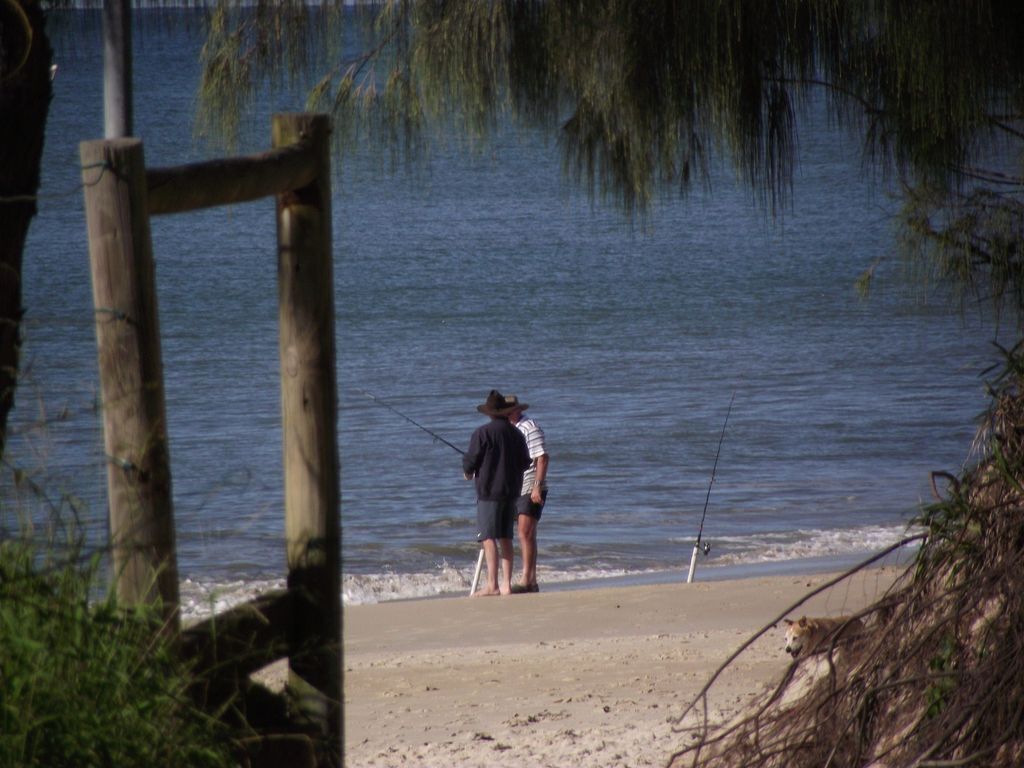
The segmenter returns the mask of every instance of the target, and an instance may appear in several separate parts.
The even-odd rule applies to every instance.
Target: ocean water
[[[334,219],[344,587],[347,604],[466,592],[476,558],[473,486],[462,479],[459,454],[383,404],[463,448],[482,418],[475,409],[492,387],[520,396],[545,431],[551,458],[549,501],[540,526],[540,580],[551,587],[614,579],[684,578],[705,507],[703,537],[712,550],[700,559],[698,578],[775,567],[798,568],[850,561],[896,542],[930,495],[930,471],[956,471],[967,458],[979,415],[987,404],[981,371],[994,361],[993,328],[969,308],[962,315],[939,290],[908,279],[894,254],[893,201],[885,184],[861,160],[858,144],[813,110],[801,132],[792,206],[771,220],[725,164],[715,170],[709,189],[657,201],[645,226],[633,224],[564,180],[554,135],[509,124],[479,153],[468,153],[457,135],[437,144],[427,170],[383,168],[368,152],[348,156],[334,184]],[[179,563],[187,614],[196,614],[282,582],[284,561],[273,200],[152,220],[168,414]],[[101,45],[94,17],[84,17],[75,45],[59,44],[40,205],[25,254],[25,346],[9,460],[46,488],[54,508],[67,514],[72,497],[96,547],[106,536],[105,489],[92,305],[78,155],[78,142],[102,135]],[[193,138],[192,123],[201,36],[182,30],[136,37],[136,126],[150,167],[207,159],[217,152]],[[302,110],[302,94],[266,94],[244,131],[242,153],[268,149],[271,112]],[[868,300],[857,297],[854,280],[879,258],[878,280]],[[13,530],[16,504],[8,503],[1,527]]]

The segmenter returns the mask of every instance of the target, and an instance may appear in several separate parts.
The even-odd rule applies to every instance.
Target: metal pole
[[[128,137],[132,135],[132,53],[131,30],[131,0],[104,0],[102,18],[104,54],[104,137],[108,139]]]
[[[689,565],[689,569],[687,579],[687,583],[692,583],[694,578],[696,568],[697,558],[700,547],[699,541],[695,541],[693,548]]]
[[[473,596],[476,591],[481,573],[482,567],[484,560],[484,551],[482,546],[481,546],[475,568],[475,571],[470,589],[469,596]]]

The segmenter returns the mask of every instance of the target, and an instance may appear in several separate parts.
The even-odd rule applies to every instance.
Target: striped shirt
[[[524,472],[521,494],[525,495],[532,492],[535,480],[537,464],[537,458],[546,454],[545,440],[543,431],[533,419],[523,416],[515,426],[522,432],[526,440],[532,465]],[[541,486],[542,490],[547,488],[547,482],[546,477]]]

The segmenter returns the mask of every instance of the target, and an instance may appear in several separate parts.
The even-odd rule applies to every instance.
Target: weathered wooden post
[[[143,146],[137,138],[82,142],[80,146],[93,291],[107,467],[111,545],[119,599],[128,604],[161,602],[170,632],[178,633],[179,590],[175,546],[168,444],[154,268],[147,204]]]
[[[291,631],[289,688],[300,711],[321,728],[332,746],[330,763],[340,765],[343,739],[341,710],[340,489],[337,437],[337,402],[330,192],[329,119],[319,115],[291,114],[274,116],[273,147],[280,148],[304,140],[312,143],[320,168],[312,183],[277,196],[279,308],[279,330],[288,586],[293,591],[294,607]]]

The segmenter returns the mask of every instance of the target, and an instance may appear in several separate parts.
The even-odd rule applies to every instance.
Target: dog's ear
[[[786,625],[791,627],[794,623],[793,621],[787,618],[783,620]]]
[[[808,625],[808,621],[806,616],[802,616],[797,623],[798,623],[799,626],[803,627],[807,627]]]

